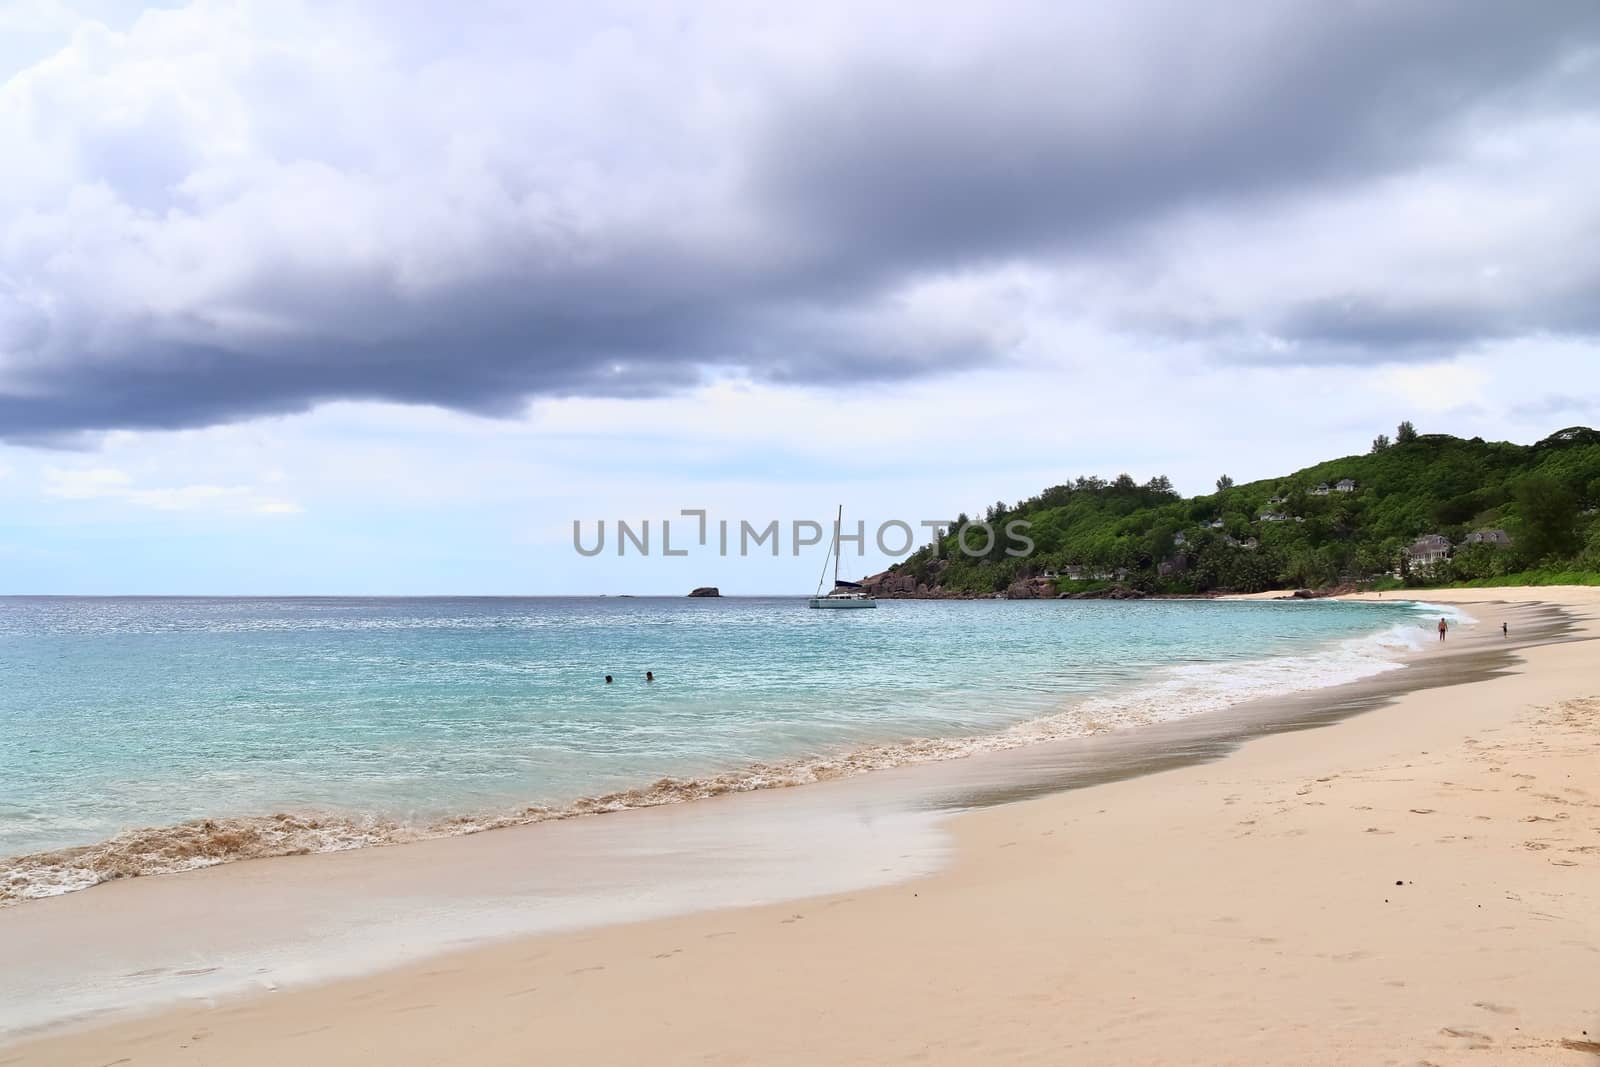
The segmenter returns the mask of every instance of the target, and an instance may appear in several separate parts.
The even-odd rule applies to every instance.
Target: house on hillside
[[[1263,512],[1260,516],[1260,521],[1274,523],[1288,521],[1289,516],[1280,511],[1274,510],[1269,510]]]
[[[1328,483],[1324,482],[1319,484],[1311,490],[1311,494],[1317,496],[1326,496],[1330,494],[1331,489]]]
[[[1225,521],[1220,517],[1212,520],[1207,524],[1209,529],[1223,529],[1225,525]]]
[[[1464,544],[1488,544],[1498,547],[1509,547],[1512,543],[1512,538],[1504,529],[1492,528],[1469,532],[1464,539]]]
[[[1409,563],[1413,570],[1426,570],[1448,559],[1452,546],[1451,540],[1437,533],[1424,535],[1405,549],[1405,554]]]
[[[1180,547],[1187,544],[1187,539],[1186,534],[1180,531],[1173,536],[1172,543],[1175,546]]]
[[[1113,569],[1093,567],[1084,565],[1068,565],[1063,570],[1060,576],[1072,581],[1119,581],[1126,578],[1127,572],[1125,568],[1117,568]]]
[[[1358,485],[1353,479],[1345,478],[1338,481],[1334,486],[1335,490],[1341,493],[1350,493],[1356,491]]]

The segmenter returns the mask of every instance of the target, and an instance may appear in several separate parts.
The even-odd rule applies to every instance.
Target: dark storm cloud
[[[607,215],[612,203],[658,183],[640,144],[679,146],[647,116],[609,108],[585,119],[583,145],[546,144],[544,130],[517,128],[485,97],[483,128],[412,146],[405,165],[442,186],[417,204],[419,219],[443,202],[464,231],[488,230],[465,267],[419,282],[386,265],[387,250],[353,263],[338,226],[290,251],[249,247],[254,207],[221,212],[235,174],[175,195],[209,149],[154,107],[156,127],[84,133],[80,181],[112,192],[130,211],[117,231],[141,256],[139,272],[95,274],[101,229],[60,223],[67,247],[90,266],[64,270],[60,242],[0,243],[0,439],[47,441],[84,430],[190,427],[293,412],[338,399],[388,400],[507,415],[536,395],[652,396],[690,385],[718,366],[774,381],[839,385],[916,377],[1004,359],[1017,334],[997,323],[926,314],[903,294],[920,282],[1010,264],[1127,270],[1132,247],[1178,211],[1246,212],[1269,197],[1312,197],[1438,159],[1464,123],[1528,121],[1583,106],[1596,74],[1573,59],[1600,42],[1600,4],[1555,0],[1523,6],[1496,3],[1239,5],[1225,21],[1198,5],[1131,5],[1119,17],[1025,6],[952,57],[918,63],[917,42],[891,38],[840,60],[837,67],[760,80],[726,74],[721,92],[755,101],[754,117],[681,149],[733,176],[722,183],[662,194],[645,210]],[[1267,332],[1287,342],[1277,354],[1216,352],[1220,357],[1311,362],[1430,356],[1488,337],[1595,327],[1582,283],[1493,306],[1411,294],[1400,277],[1389,299],[1331,291],[1250,314],[1145,308],[1125,324],[1170,340]],[[360,164],[361,146],[313,133],[296,143],[333,145],[294,206],[338,217],[337,181],[379,181],[384,167]],[[376,236],[422,262],[454,262],[456,235],[394,210]],[[539,149],[484,168],[497,177],[463,195],[443,182],[475,134]],[[92,196],[34,192],[0,204],[59,221]],[[195,298],[126,297],[119,283],[165,270]],[[236,266],[226,284],[194,286],[212,258]],[[278,159],[248,179],[269,185],[303,160]],[[595,181],[615,154],[622,182]],[[427,232],[440,248],[413,248],[410,233]],[[702,77],[718,80],[715,48]]]
[[[1106,62],[1068,20],[1017,43],[1009,54],[986,54],[930,75],[885,64],[852,71],[780,115],[757,152],[761,185],[778,212],[827,237],[849,267],[879,262],[892,273],[919,261],[932,267],[989,256],[1002,258],[1096,241],[1106,231],[1147,220],[1175,207],[1236,200],[1408,166],[1437,153],[1440,136],[1471,108],[1592,105],[1600,76],[1565,89],[1577,99],[1543,99],[1536,83],[1565,57],[1600,43],[1600,4],[1559,2],[1527,6],[1481,3],[1302,6],[1301,18],[1264,27],[1272,34],[1213,33],[1217,12],[1202,5],[1173,6],[1166,21],[1151,20],[1147,46],[1111,60],[1129,65],[1129,78],[1084,81],[1077,62]],[[1249,20],[1251,5],[1239,5],[1236,15]]]

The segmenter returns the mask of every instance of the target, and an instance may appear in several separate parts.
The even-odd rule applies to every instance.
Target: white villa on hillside
[[[1103,568],[1080,565],[1067,565],[1062,572],[1063,576],[1072,581],[1103,581],[1122,580],[1127,576],[1126,568]]]
[[[1310,491],[1312,495],[1321,496],[1326,496],[1330,494],[1331,490],[1329,484],[1324,482],[1320,484]]]
[[[1357,488],[1357,484],[1353,479],[1345,478],[1338,481],[1334,487],[1337,492],[1346,493],[1354,492]]]
[[[1452,545],[1448,538],[1436,533],[1423,536],[1405,549],[1406,556],[1413,569],[1428,569],[1448,559]]]

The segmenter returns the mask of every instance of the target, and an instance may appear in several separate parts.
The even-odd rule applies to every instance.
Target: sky
[[[1071,3],[603,1],[585,5],[419,0],[0,0],[0,594],[677,594],[710,583],[729,593],[808,593],[818,580],[822,549],[791,544],[795,520],[866,522],[869,552],[847,552],[844,570],[865,575],[892,559],[870,543],[881,523],[946,519],[1083,475],[1169,476],[1184,493],[1207,492],[1222,473],[1243,482],[1356,452],[1406,418],[1425,431],[1527,442],[1600,418],[1600,11],[1592,0],[1407,0]],[[782,525],[779,556],[717,552],[719,522]],[[617,521],[653,528],[652,554],[617,554]],[[590,547],[603,519],[611,537],[598,556],[574,551],[574,522]],[[662,522],[688,555],[661,555]]]

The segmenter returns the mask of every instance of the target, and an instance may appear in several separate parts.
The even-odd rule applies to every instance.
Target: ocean
[[[337,850],[827,779],[878,768],[1144,725],[1213,711],[1256,697],[1334,685],[1394,669],[1447,609],[1409,603],[1157,601],[884,601],[876,611],[812,612],[801,598],[0,598],[0,904],[81,889],[111,877],[188,869],[251,856]]]

